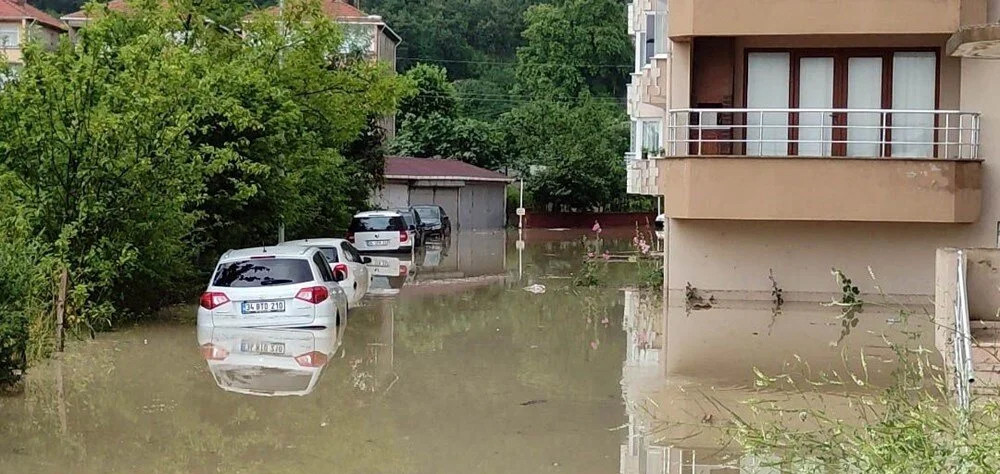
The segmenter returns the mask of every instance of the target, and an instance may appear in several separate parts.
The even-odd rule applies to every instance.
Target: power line
[[[463,60],[440,59],[420,57],[397,57],[397,59],[403,60],[448,63],[471,64],[499,65],[506,66],[515,66],[520,63],[516,61],[485,61]],[[556,62],[530,62],[531,65],[565,66],[572,67],[609,68],[626,69],[634,69],[634,64],[592,64],[580,63],[576,64]]]

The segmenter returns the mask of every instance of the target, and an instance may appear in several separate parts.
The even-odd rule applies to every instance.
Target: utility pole
[[[279,0],[278,4],[279,12],[279,33],[282,43],[281,47],[278,52],[279,74],[283,64],[283,60],[285,31],[283,15],[284,7],[284,0]],[[285,220],[283,214],[280,216],[281,222],[279,223],[278,234],[278,244],[283,244],[285,241]],[[284,178],[284,171],[282,167],[280,175]]]

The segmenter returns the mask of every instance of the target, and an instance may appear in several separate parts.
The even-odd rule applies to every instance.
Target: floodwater
[[[725,472],[712,466],[735,462],[723,453],[722,414],[707,399],[735,406],[753,394],[753,370],[786,371],[799,355],[814,368],[852,366],[851,353],[875,357],[886,350],[880,334],[898,331],[891,314],[870,313],[842,342],[835,311],[815,305],[789,305],[775,313],[768,302],[718,305],[709,310],[689,311],[682,306],[664,312],[661,292],[630,289],[636,273],[629,263],[610,263],[598,288],[574,288],[571,276],[579,272],[583,255],[594,248],[583,232],[531,231],[520,246],[516,233],[466,233],[417,255],[382,257],[375,262],[375,295],[351,312],[345,327],[322,330],[197,330],[192,320],[149,323],[69,344],[65,356],[30,370],[23,394],[0,399],[0,472],[248,472],[425,473],[666,473],[683,466],[691,472]],[[605,232],[602,250],[623,251],[630,249],[631,230]],[[888,368],[871,361],[866,368],[871,385],[887,378]],[[931,338],[930,331],[912,323],[908,328]],[[525,291],[530,285],[545,285],[544,294]]]

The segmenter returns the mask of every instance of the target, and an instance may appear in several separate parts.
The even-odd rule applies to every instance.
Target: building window
[[[945,133],[935,131],[946,124],[937,123],[938,51],[934,49],[910,50],[844,48],[821,50],[752,51],[747,53],[745,103],[748,108],[766,110],[746,114],[746,154],[770,156],[781,155],[870,157],[892,156],[905,157],[932,157],[936,153],[935,144]],[[877,109],[911,110],[920,112],[881,114]],[[789,113],[780,109],[812,109],[817,111]],[[830,109],[854,109],[860,112],[829,112]],[[771,113],[765,109],[779,109]],[[797,122],[790,126],[790,118]]]
[[[0,25],[0,48],[9,49],[18,48],[20,45],[20,30],[19,25],[9,24]]]
[[[656,5],[656,9],[654,13],[654,54],[659,55],[669,53],[669,26],[668,19],[667,0],[657,0]]]

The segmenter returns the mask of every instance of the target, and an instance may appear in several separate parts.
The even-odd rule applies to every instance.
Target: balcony
[[[668,112],[666,157],[657,160],[657,187],[666,197],[666,215],[680,219],[784,220],[955,223],[970,223],[978,220],[981,204],[980,118],[978,113],[936,110],[849,109],[681,109]]]
[[[972,0],[709,0],[670,0],[670,38],[677,40],[698,36],[868,34],[953,34],[961,25],[986,21],[985,2]]]

